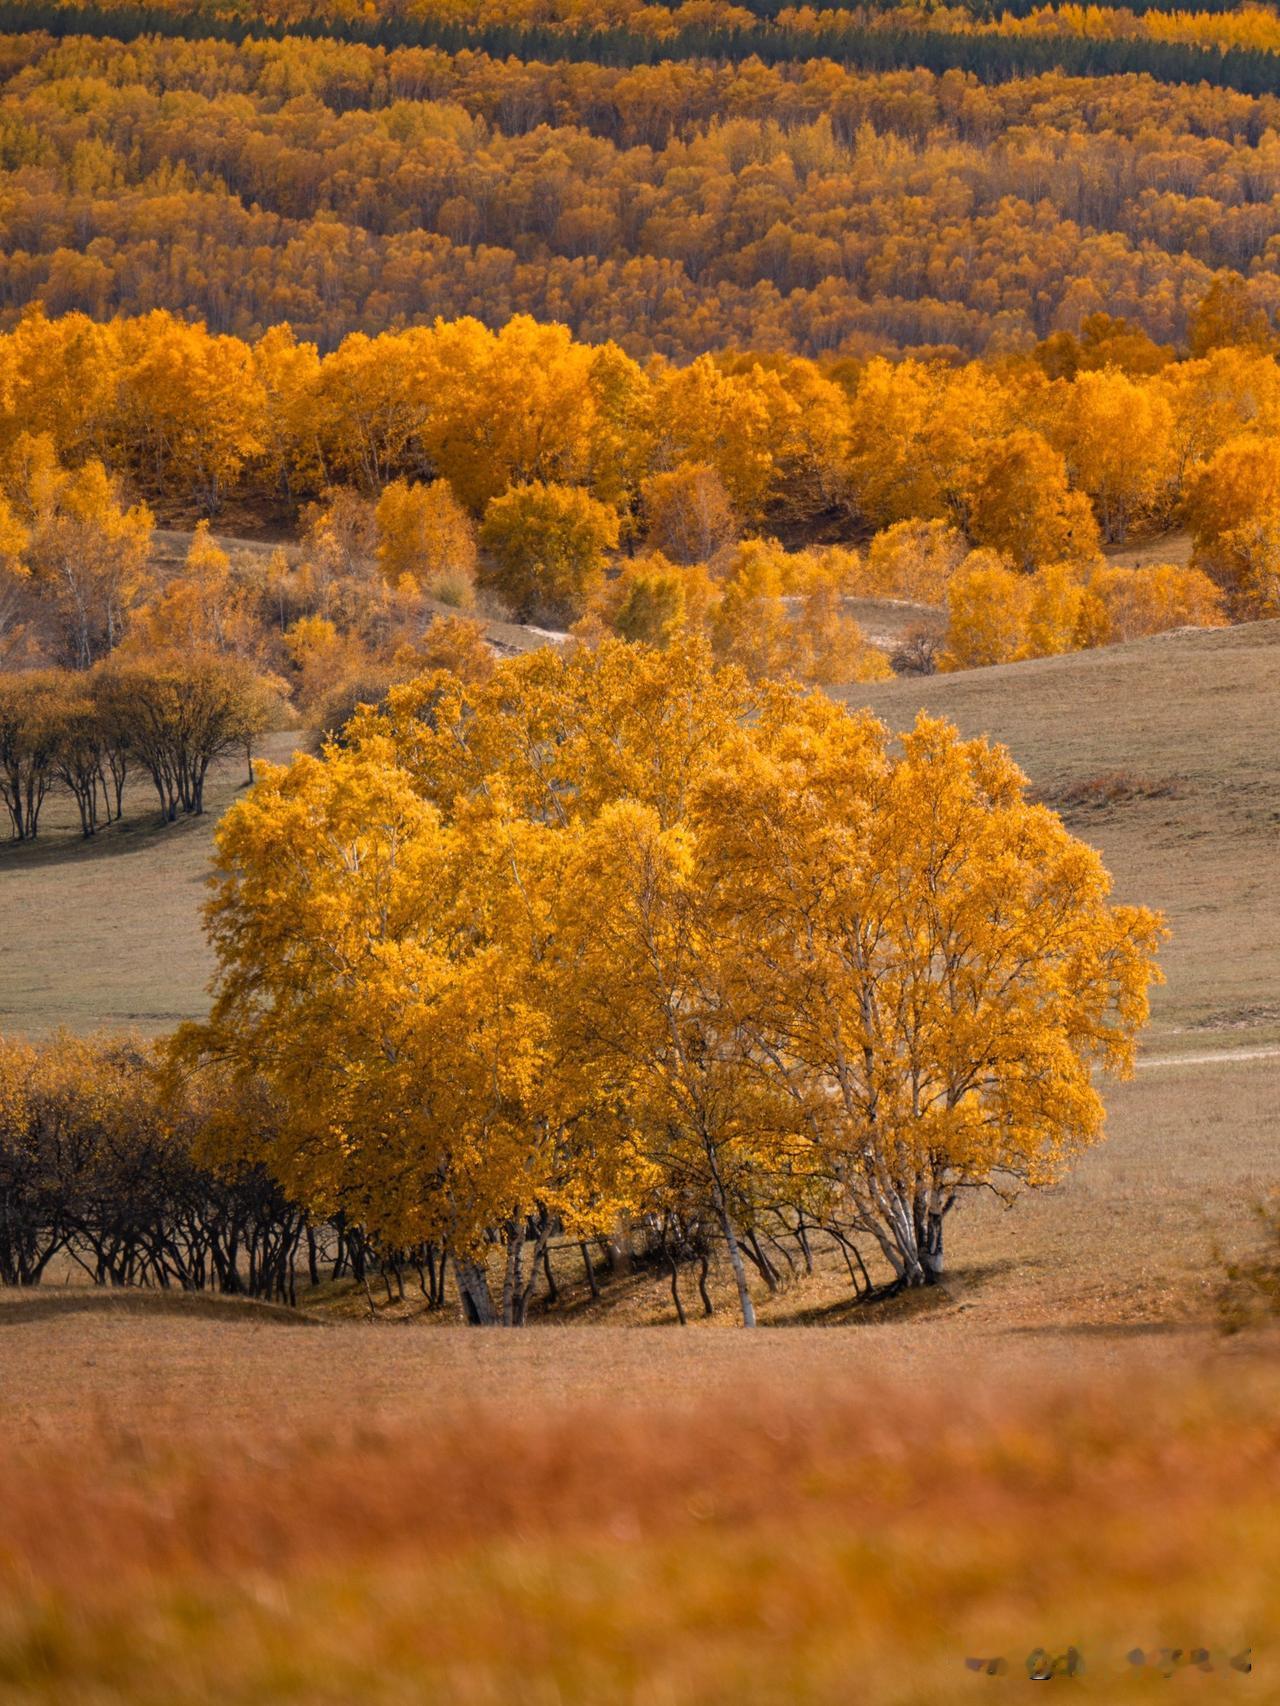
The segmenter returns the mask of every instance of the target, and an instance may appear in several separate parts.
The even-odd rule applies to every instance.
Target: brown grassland
[[[1274,1700],[1277,1539],[1275,1371],[1245,1357],[1219,1363],[1213,1383],[1132,1364],[1125,1386],[1065,1388],[1061,1380],[1016,1395],[974,1370],[962,1387],[884,1388],[827,1342],[802,1375],[787,1360],[787,1335],[773,1335],[725,1360],[663,1346],[699,1387],[688,1408],[660,1401],[631,1363],[632,1404],[606,1405],[591,1384],[573,1402],[437,1411],[417,1367],[417,1416],[386,1419],[351,1385],[335,1410],[306,1389],[288,1409],[229,1428],[224,1417],[161,1410],[23,1437],[0,1464],[0,1690],[6,1700],[56,1702],[486,1702],[955,1702],[1026,1687],[1028,1653],[1078,1647],[1087,1672],[1073,1684],[1092,1699]],[[224,1374],[235,1376],[236,1335],[307,1336],[229,1324]],[[993,1679],[966,1669],[967,1658],[1006,1658],[1011,1674]],[[565,1351],[577,1373],[601,1347],[590,1332]],[[525,1346],[507,1352],[506,1388],[518,1391]],[[1163,1678],[1160,1648],[1183,1650],[1184,1674]],[[1213,1675],[1184,1665],[1196,1648],[1210,1649]],[[1253,1674],[1229,1667],[1248,1648]]]
[[[1088,1668],[1069,1684],[1094,1699],[1280,1700],[1280,1377],[1269,1335],[1219,1336],[1213,1306],[1223,1258],[1251,1240],[1250,1208],[1275,1181],[1280,1066],[1280,622],[1166,637],[1067,657],[849,692],[898,727],[923,706],[1009,744],[1041,795],[1103,852],[1120,896],[1163,907],[1173,932],[1138,1075],[1108,1092],[1109,1136],[1062,1185],[1008,1209],[984,1199],[957,1211],[948,1284],[910,1302],[857,1308],[833,1269],[762,1302],[761,1331],[677,1331],[665,1278],[639,1271],[611,1282],[591,1306],[574,1250],[561,1258],[562,1301],[522,1334],[429,1330],[420,1313],[322,1289],[294,1312],[209,1299],[99,1294],[61,1282],[0,1300],[0,1702],[142,1703],[661,1702],[951,1702],[1023,1689],[1029,1652],[1078,1646]],[[0,853],[0,1027],[163,1030],[200,1008],[210,967],[196,916],[213,818],[159,830],[140,792],[124,825],[83,848],[68,829],[32,851]],[[964,1660],[1001,1655],[1009,1675],[974,1674]],[[234,767],[219,778],[215,811],[242,783]],[[1155,1661],[1160,1647],[1185,1650],[1176,1676]],[[1213,1649],[1211,1674],[1184,1661],[1198,1647]],[[1251,1647],[1252,1674],[1228,1662]]]

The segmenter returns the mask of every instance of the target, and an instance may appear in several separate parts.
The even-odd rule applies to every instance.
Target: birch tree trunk
[[[454,1257],[455,1276],[467,1324],[473,1326],[493,1326],[498,1324],[498,1315],[489,1286],[487,1271],[482,1264],[464,1261]]]
[[[723,1190],[717,1179],[715,1186],[715,1203],[723,1234],[725,1238],[738,1295],[744,1327],[753,1327],[757,1325],[756,1315],[749,1289],[745,1265]]]

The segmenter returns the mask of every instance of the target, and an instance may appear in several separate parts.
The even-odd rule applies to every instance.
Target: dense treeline
[[[1204,14],[1156,9],[1140,15],[1114,7],[1044,6],[1020,18],[986,16],[985,10],[926,6],[784,7],[771,18],[719,0],[686,0],[682,6],[559,10],[534,3],[472,10],[419,0],[414,6],[373,15],[357,8],[303,8],[263,15],[232,6],[49,5],[41,0],[5,0],[0,19],[10,31],[40,29],[56,35],[207,37],[238,42],[304,35],[395,47],[436,47],[452,54],[472,48],[501,57],[554,57],[620,66],[650,65],[662,60],[759,61],[770,66],[809,59],[817,42],[826,57],[867,72],[917,66],[937,72],[964,69],[989,82],[1059,69],[1083,77],[1140,72],[1167,83],[1202,82],[1258,94],[1280,91],[1275,30],[1262,8],[1246,9],[1237,22],[1213,10]]]
[[[965,9],[976,18],[990,22],[999,19],[1018,19],[1049,9],[1043,0],[964,0]],[[1172,12],[1198,16],[1210,16],[1240,11],[1240,0],[1198,0],[1193,14],[1189,14],[1184,0],[1152,0],[1138,9],[1138,16],[1150,17],[1159,12]],[[1091,14],[1114,11],[1134,11],[1133,0],[1088,0]],[[1067,9],[1056,5],[1052,10],[1059,11]]]
[[[101,0],[87,9],[106,15],[154,16],[253,25],[272,31],[353,28],[398,30],[433,24],[460,32],[537,31],[574,37],[586,34],[650,39],[668,51],[668,44],[699,32],[741,33],[770,23],[789,33],[806,34],[872,24],[890,30],[954,30],[1032,32],[1056,27],[1071,33],[1103,36],[1148,31],[1158,39],[1193,39],[1202,19],[1207,39],[1246,42],[1267,39],[1269,13],[1264,6],[1232,0],[1210,0],[1194,7],[1172,0],[1134,7],[1133,0],[1102,0],[1100,5],[1079,4],[1077,0],[1012,0],[1005,6],[986,0],[867,0],[852,6],[833,0],[797,5],[787,0],[548,0],[380,0],[373,6],[354,0],[273,0],[259,7],[244,0],[165,0],[143,7],[130,0]],[[44,0],[47,13],[83,10],[80,0]]]
[[[373,1304],[372,1286],[378,1283],[388,1304],[418,1296],[428,1309],[445,1308],[456,1295],[448,1281],[449,1246],[431,1241],[405,1246],[378,1244],[343,1210],[310,1214],[280,1189],[264,1165],[244,1159],[247,1150],[268,1144],[279,1117],[261,1086],[238,1086],[233,1097],[214,1075],[176,1081],[153,1046],[129,1038],[78,1038],[62,1032],[38,1044],[0,1037],[0,1285],[33,1287],[72,1267],[97,1285],[208,1291],[297,1305],[302,1286],[355,1284]],[[601,1274],[646,1264],[668,1274],[680,1321],[686,1319],[679,1278],[689,1265],[697,1266],[701,1313],[716,1312],[708,1282],[719,1234],[693,1217],[648,1215],[569,1242],[559,1220],[526,1228],[542,1265],[521,1270],[519,1289],[504,1300],[506,1324],[522,1324],[540,1279],[553,1305],[566,1278],[558,1250],[568,1242],[592,1294],[599,1294]],[[764,1279],[824,1253],[829,1242],[819,1227],[779,1220],[747,1241],[747,1256]],[[870,1290],[870,1277],[842,1244],[855,1288]],[[488,1242],[503,1244],[504,1232],[496,1228]]]
[[[119,580],[129,576],[134,538],[150,524],[119,481],[173,513],[216,513],[230,503],[290,512],[333,486],[350,486],[376,502],[393,483],[445,481],[450,501],[478,520],[512,488],[547,483],[582,489],[616,514],[623,537],[642,534],[648,505],[668,509],[678,496],[653,480],[680,471],[698,498],[697,467],[709,467],[737,523],[799,529],[830,517],[865,536],[901,520],[949,519],[976,544],[1010,552],[1019,568],[1083,554],[1186,515],[1208,540],[1229,522],[1197,499],[1197,482],[1215,458],[1249,441],[1265,463],[1280,431],[1280,382],[1270,325],[1237,280],[1222,279],[1196,310],[1193,358],[1181,361],[1121,320],[1093,315],[1080,338],[1057,333],[1026,359],[964,365],[884,360],[826,368],[800,358],[735,356],[642,367],[615,346],[579,343],[562,327],[515,318],[495,334],[470,318],[371,338],[356,334],[324,358],[281,325],[251,345],[161,313],[104,323],[31,314],[0,340],[0,549],[11,568],[59,579],[80,559],[66,542],[96,517],[120,546]],[[1237,481],[1224,505],[1250,507],[1250,491]],[[1264,509],[1272,499],[1265,480],[1251,496]]]
[[[1150,41],[1273,54],[1280,45],[1280,25],[1271,7],[1248,3],[1228,9],[1195,10],[1173,6],[1137,9],[1122,4],[1094,5],[1069,0],[1061,4],[1040,4],[1013,15],[968,17],[964,10],[948,8],[919,12],[907,7],[872,13],[875,21],[891,28],[918,22],[927,27],[1024,38],[1050,36],[1105,41]],[[806,7],[782,8],[776,20],[786,28],[826,32],[867,23],[866,8]]]
[[[1180,361],[1133,326],[1103,315],[999,365],[872,361],[824,368],[800,358],[703,357],[685,367],[635,363],[614,345],[582,345],[561,328],[516,318],[495,334],[471,319],[347,341],[326,358],[280,326],[252,346],[161,314],[106,323],[29,314],[0,347],[0,657],[85,668],[104,659],[185,650],[223,654],[288,679],[306,709],[440,662],[477,676],[486,653],[473,626],[445,613],[488,599],[492,610],[569,627],[590,645],[607,632],[660,644],[692,630],[755,678],[791,671],[812,684],[864,679],[880,666],[842,609],[848,596],[907,599],[950,608],[944,664],[956,668],[1096,644],[1179,624],[1274,614],[1280,606],[1280,380],[1269,322],[1237,279],[1220,278],[1193,317],[1194,358]],[[151,511],[129,498],[138,490],[174,515],[226,510],[302,521],[298,550],[225,553],[200,529],[181,567],[159,574],[149,552]],[[1101,549],[1178,522],[1193,532],[1194,566],[1105,567]]]
[[[1176,44],[1222,50],[1225,63],[1233,63],[1239,50],[1250,56],[1273,54],[1280,45],[1280,29],[1274,12],[1266,6],[1245,4],[1235,8],[1204,11],[1166,7],[1139,11],[1123,5],[1093,6],[1072,1],[1062,4],[1039,4],[1016,15],[972,16],[961,8],[919,9],[906,6],[868,12],[867,7],[797,6],[782,8],[775,20],[784,29],[840,39],[847,30],[862,31],[869,25],[896,33],[912,28],[1024,40],[1042,38],[1097,44],[1118,42]],[[1063,62],[1063,69],[1076,69],[1069,59]]]
[[[567,323],[579,336],[680,359],[725,346],[863,355],[874,349],[967,353],[1023,347],[1102,308],[1134,320],[1160,342],[1182,343],[1193,308],[1221,267],[1247,273],[1256,301],[1274,314],[1280,223],[1280,104],[1205,89],[1168,91],[1146,80],[1082,81],[1053,76],[988,89],[971,78],[913,72],[861,78],[822,60],[785,68],[664,64],[633,72],[294,41],[233,50],[214,42],[56,43],[34,37],[6,41],[0,113],[0,314],[12,319],[31,300],[101,318],[159,305],[249,338],[283,319],[327,350],[349,331],[472,313],[495,327],[518,312]]]
[[[8,74],[0,104],[0,313],[32,302],[102,316],[159,304],[249,337],[284,319],[328,349],[348,331],[466,312],[497,326],[517,312],[564,321],[579,335],[682,358],[725,345],[810,351],[1009,348],[1067,327],[1100,307],[1132,317],[1159,341],[1183,341],[1191,311],[1218,267],[1249,273],[1255,298],[1275,313],[1280,196],[1276,103],[1148,84],[1082,84],[1054,77],[987,90],[967,78],[855,77],[834,67],[657,67],[636,74],[305,43],[266,44],[240,55],[214,43],[7,43]]]

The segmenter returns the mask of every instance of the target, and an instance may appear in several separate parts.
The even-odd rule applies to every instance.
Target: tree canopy
[[[179,1054],[267,1086],[280,1113],[267,1149],[247,1153],[317,1214],[344,1209],[391,1242],[436,1241],[451,1250],[473,1320],[522,1319],[529,1240],[607,1230],[621,1214],[658,1213],[711,1223],[729,1251],[746,1321],[754,1319],[741,1248],[772,1214],[796,1213],[843,1236],[871,1236],[898,1284],[928,1284],[943,1270],[943,1223],[967,1190],[1015,1191],[1051,1182],[1103,1129],[1093,1069],[1129,1070],[1162,928],[1152,912],[1112,903],[1102,862],[1027,792],[1009,755],[923,717],[899,745],[878,721],[791,686],[755,685],[687,639],[661,651],[621,642],[510,661],[477,686],[440,672],[391,691],[385,709],[360,712],[340,746],[264,774],[221,824],[209,928],[220,966],[210,1021],[181,1033]],[[506,1257],[502,1304],[488,1293],[483,1255],[496,1241]]]

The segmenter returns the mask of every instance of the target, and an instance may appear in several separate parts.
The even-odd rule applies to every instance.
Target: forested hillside
[[[683,359],[727,346],[861,359],[877,351],[956,357],[1019,350],[1100,310],[1132,320],[1159,344],[1185,345],[1194,311],[1220,268],[1244,274],[1253,303],[1274,317],[1280,221],[1280,99],[1132,76],[1079,79],[1054,71],[992,84],[969,72],[855,71],[822,56],[778,65],[693,58],[633,67],[325,41],[108,40],[29,34],[0,41],[0,312],[10,323],[27,302],[104,317],[164,307],[221,331],[254,338],[282,319],[327,350],[348,333],[471,313],[495,328],[516,312],[566,323],[580,338]]]

